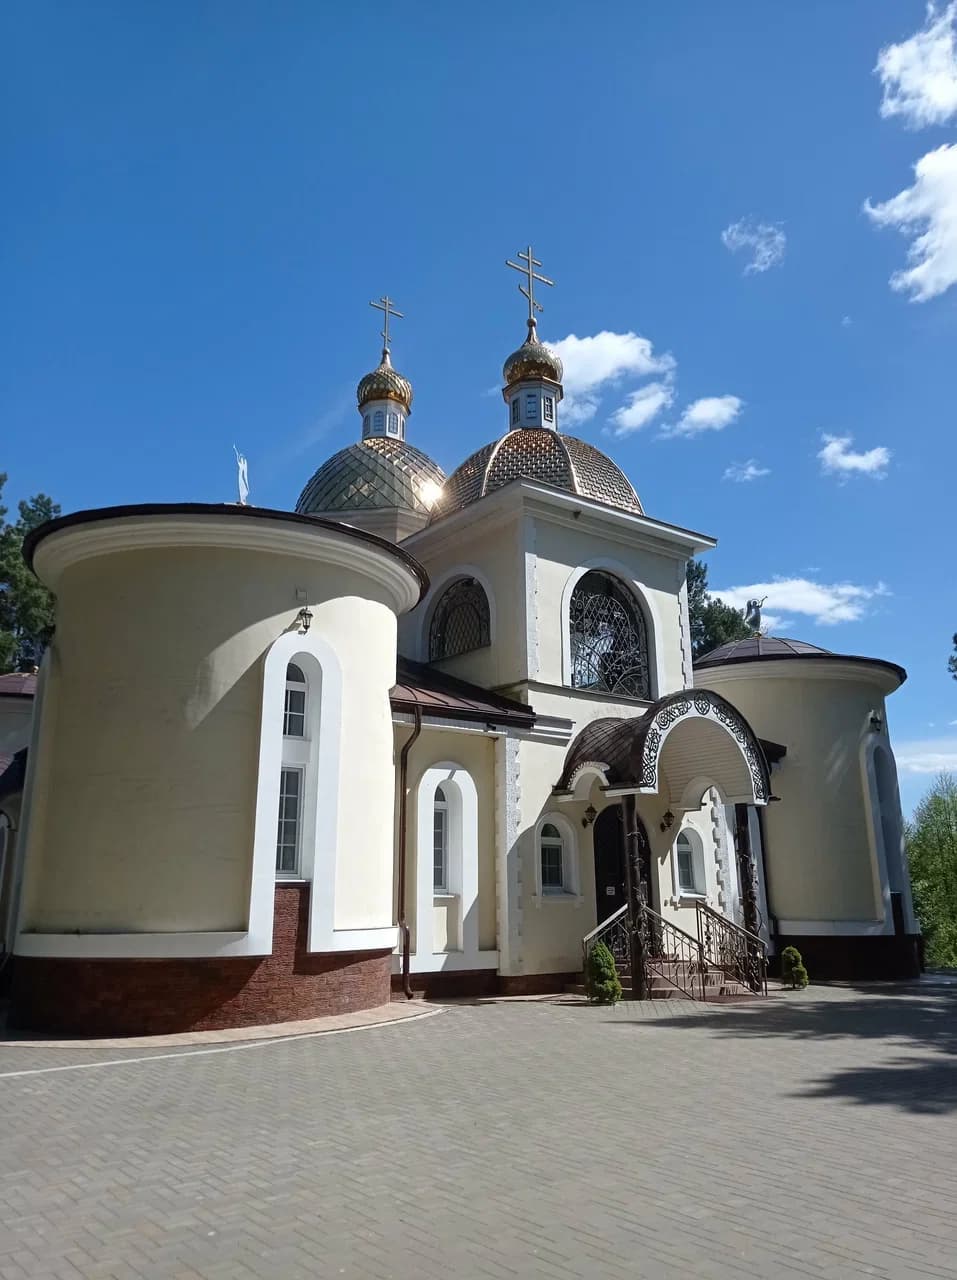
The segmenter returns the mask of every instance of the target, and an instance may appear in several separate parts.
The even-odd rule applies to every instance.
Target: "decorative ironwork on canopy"
[[[490,644],[490,615],[488,599],[483,587],[475,578],[467,577],[458,580],[449,586],[437,602],[430,626],[430,661],[453,657]]]
[[[572,687],[646,699],[651,698],[647,629],[645,620],[637,603],[625,587],[611,575],[598,571],[590,571],[584,575],[574,589],[570,603],[571,679]]]

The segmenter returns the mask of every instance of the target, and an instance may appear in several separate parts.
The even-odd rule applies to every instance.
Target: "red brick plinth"
[[[311,954],[307,952],[309,885],[276,885],[272,956],[158,960],[15,957],[10,1024],[20,1029],[92,1036],[163,1034],[263,1024],[353,1012],[390,1002],[391,951]]]

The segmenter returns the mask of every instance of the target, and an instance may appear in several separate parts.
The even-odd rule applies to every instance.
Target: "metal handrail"
[[[706,961],[729,977],[757,994],[767,995],[767,946],[762,938],[729,920],[701,902],[696,904],[699,942]]]
[[[679,926],[666,919],[647,905],[642,903],[639,917],[640,953],[643,970],[642,985],[646,999],[650,988],[650,976],[654,974],[691,999],[696,999],[696,987],[700,989],[700,1000],[707,999],[707,979],[709,968],[701,942]]]
[[[582,941],[583,970],[587,969],[588,954],[598,942],[605,942],[617,963],[626,963],[630,961],[630,933],[629,922],[627,918],[628,908],[625,904],[585,936]]]
[[[727,928],[766,948],[766,942],[758,935],[722,915],[713,908],[700,901],[696,901],[696,909],[699,914],[705,914],[714,918]]]

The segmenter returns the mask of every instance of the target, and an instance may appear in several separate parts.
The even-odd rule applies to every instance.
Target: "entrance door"
[[[625,877],[622,831],[621,805],[614,802],[600,813],[593,826],[596,898],[596,923],[600,924],[626,904]]]

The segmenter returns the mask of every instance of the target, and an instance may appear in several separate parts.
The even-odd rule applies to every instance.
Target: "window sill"
[[[571,891],[563,891],[552,892],[543,891],[536,895],[536,903],[539,907],[544,903],[558,903],[573,904],[580,907],[584,900],[582,895]]]
[[[459,896],[458,894],[441,891],[433,891],[433,901],[457,901]]]
[[[292,875],[276,875],[276,885],[293,886],[300,886],[307,885],[311,882],[303,877]]]
[[[679,905],[684,902],[693,902],[691,903],[701,902],[706,903],[708,894],[680,890],[677,896],[677,900]]]

